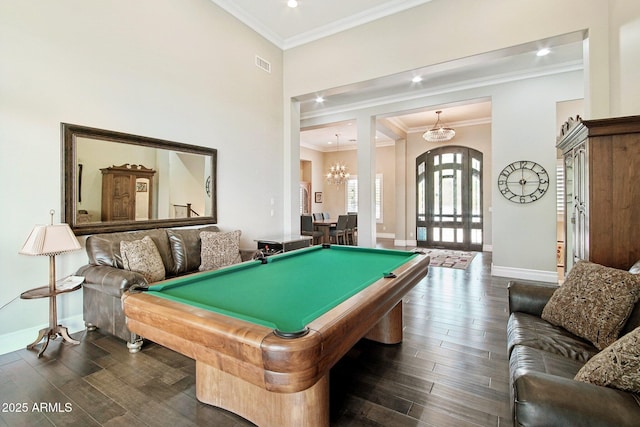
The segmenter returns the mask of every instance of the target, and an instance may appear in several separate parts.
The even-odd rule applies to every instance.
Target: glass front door
[[[449,146],[422,153],[416,160],[417,174],[417,246],[480,251],[483,243],[482,190],[482,152],[465,147]]]

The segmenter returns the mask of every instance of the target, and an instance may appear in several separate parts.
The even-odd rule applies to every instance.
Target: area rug
[[[460,269],[466,269],[475,257],[476,253],[474,252],[459,251],[453,250],[432,249],[426,248],[418,248],[417,250],[426,253],[430,256],[430,267],[440,267]]]

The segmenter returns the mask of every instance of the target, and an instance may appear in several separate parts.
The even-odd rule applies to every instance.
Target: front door
[[[482,153],[469,147],[448,146],[424,152],[416,159],[417,217],[417,246],[465,250],[481,251],[483,242],[482,191]]]

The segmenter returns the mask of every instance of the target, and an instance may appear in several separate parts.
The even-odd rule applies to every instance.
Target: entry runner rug
[[[461,269],[466,269],[474,258],[476,254],[475,252],[471,252],[451,250],[433,249],[423,248],[416,249],[426,253],[430,256],[430,267],[441,267]]]

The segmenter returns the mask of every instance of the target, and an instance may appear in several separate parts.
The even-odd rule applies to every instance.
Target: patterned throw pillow
[[[575,377],[576,380],[632,392],[636,393],[640,393],[640,327],[630,332],[602,351],[591,358],[580,370]]]
[[[165,279],[165,270],[163,262],[159,252],[154,242],[149,236],[145,236],[142,240],[124,241],[120,241],[120,250],[124,267],[125,269],[143,274],[148,283],[156,282]]]
[[[561,327],[593,343],[598,349],[602,350],[617,340],[619,334],[640,295],[640,276],[624,271],[580,260],[572,269],[566,279],[565,283],[556,290],[543,310],[542,318],[553,324]]]
[[[200,232],[201,244],[201,264],[199,268],[200,271],[211,270],[234,264],[241,262],[241,256],[239,247],[241,231],[238,230],[230,232]]]

